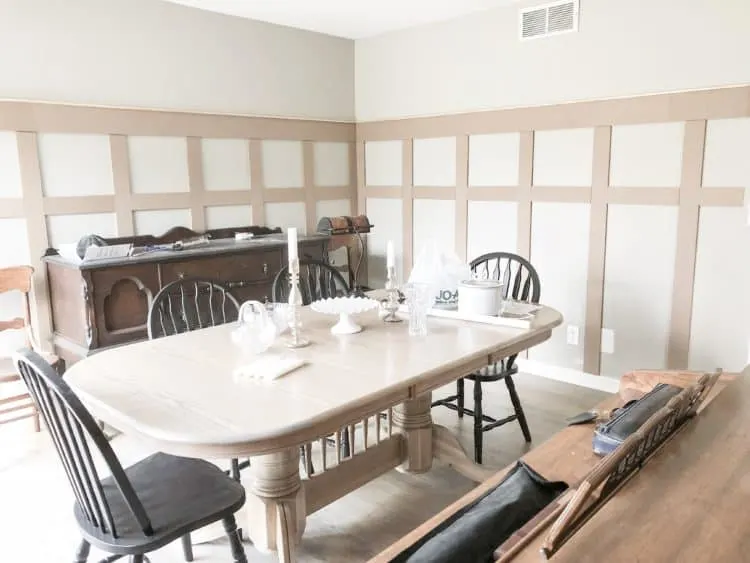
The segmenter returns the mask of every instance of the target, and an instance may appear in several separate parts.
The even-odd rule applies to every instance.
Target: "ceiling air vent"
[[[568,0],[561,2],[556,2],[520,10],[519,34],[521,40],[525,40],[577,31],[578,25],[579,0]]]

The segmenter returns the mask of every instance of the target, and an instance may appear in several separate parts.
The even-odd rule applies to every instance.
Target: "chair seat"
[[[501,360],[478,370],[464,378],[473,381],[478,380],[484,382],[490,382],[500,380],[517,373],[518,368],[514,361],[510,368],[507,367],[507,360]]]
[[[117,533],[117,538],[94,527],[86,518],[80,507],[76,503],[74,510],[81,532],[86,540],[109,553],[118,554],[138,554],[152,551],[190,532],[226,517],[228,511],[234,513],[242,507],[245,501],[245,492],[243,487],[214,465],[206,461],[157,453],[127,468],[125,472],[151,520],[154,534],[146,537],[125,503],[113,479],[109,477],[102,479],[102,485],[111,510]]]
[[[18,374],[11,358],[0,357],[0,383],[11,381],[21,380]],[[42,357],[51,365],[55,367],[59,360],[59,358],[52,354],[42,354]]]

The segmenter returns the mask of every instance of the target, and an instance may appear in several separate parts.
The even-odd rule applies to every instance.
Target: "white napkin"
[[[306,360],[287,356],[282,356],[265,354],[261,354],[256,358],[237,367],[234,372],[234,377],[241,379],[256,379],[268,381],[274,380],[306,364]]]

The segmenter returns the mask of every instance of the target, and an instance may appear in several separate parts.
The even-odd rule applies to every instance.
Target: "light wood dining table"
[[[257,550],[277,552],[280,561],[294,561],[307,516],[392,469],[416,473],[429,471],[435,458],[479,483],[496,471],[472,462],[449,429],[432,423],[431,392],[491,363],[546,341],[563,317],[548,306],[538,310],[531,328],[521,329],[430,317],[427,337],[409,337],[407,323],[384,323],[374,311],[357,316],[364,332],[343,336],[331,335],[332,319],[302,308],[303,333],[312,343],[307,347],[290,351],[280,339],[269,352],[295,356],[308,361],[303,367],[271,382],[237,378],[233,373],[243,357],[230,338],[235,323],[105,350],[76,363],[66,372],[66,379],[97,419],[166,453],[203,458],[251,458],[245,528]],[[352,448],[346,457],[339,446],[345,432]],[[310,463],[313,450],[316,456],[315,468]]]

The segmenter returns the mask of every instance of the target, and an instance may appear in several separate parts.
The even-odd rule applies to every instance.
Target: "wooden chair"
[[[349,295],[350,289],[344,278],[336,268],[329,264],[321,261],[306,259],[300,259],[300,273],[299,284],[304,306],[308,305],[314,301],[322,299]],[[273,282],[272,293],[274,302],[287,302],[289,294],[288,264],[278,272]]]
[[[513,355],[457,381],[457,394],[433,402],[431,406],[444,406],[456,411],[461,419],[465,413],[474,417],[474,426],[475,461],[482,464],[483,433],[513,421],[518,420],[526,442],[531,442],[531,435],[525,415],[512,378],[518,371],[516,360],[517,355]],[[473,275],[479,278],[501,280],[504,284],[504,298],[522,302],[539,303],[541,286],[538,274],[529,261],[518,255],[506,252],[495,252],[481,256],[470,263]],[[483,413],[482,405],[482,384],[504,380],[514,408],[514,414],[501,419],[496,419]],[[467,379],[474,382],[474,409],[464,408],[464,381]]]
[[[34,270],[31,266],[19,266],[0,269],[0,294],[11,292],[20,292],[24,307],[23,317],[18,317],[7,320],[0,319],[0,333],[10,330],[25,330],[25,347],[39,350],[39,346],[35,340],[31,326],[30,307],[30,294],[32,287],[32,278]],[[40,416],[29,394],[24,392],[20,393],[14,393],[10,397],[0,398],[0,417],[13,412],[12,417],[0,419],[0,425],[28,418],[33,418],[35,431],[40,432]],[[10,357],[0,359],[0,384],[13,384],[20,381],[20,377],[16,370]],[[45,359],[62,373],[63,369],[62,362],[56,356],[46,355]]]
[[[14,362],[48,428],[76,499],[74,514],[83,539],[74,558],[74,563],[87,563],[91,544],[113,555],[102,561],[109,562],[130,555],[132,563],[144,563],[146,554],[209,524],[222,520],[230,542],[234,563],[247,563],[234,515],[245,503],[244,488],[212,464],[205,461],[157,453],[127,468],[123,468],[98,424],[71,389],[43,358],[31,350],[24,350],[14,355]],[[93,461],[97,451],[112,476],[101,478]]]

